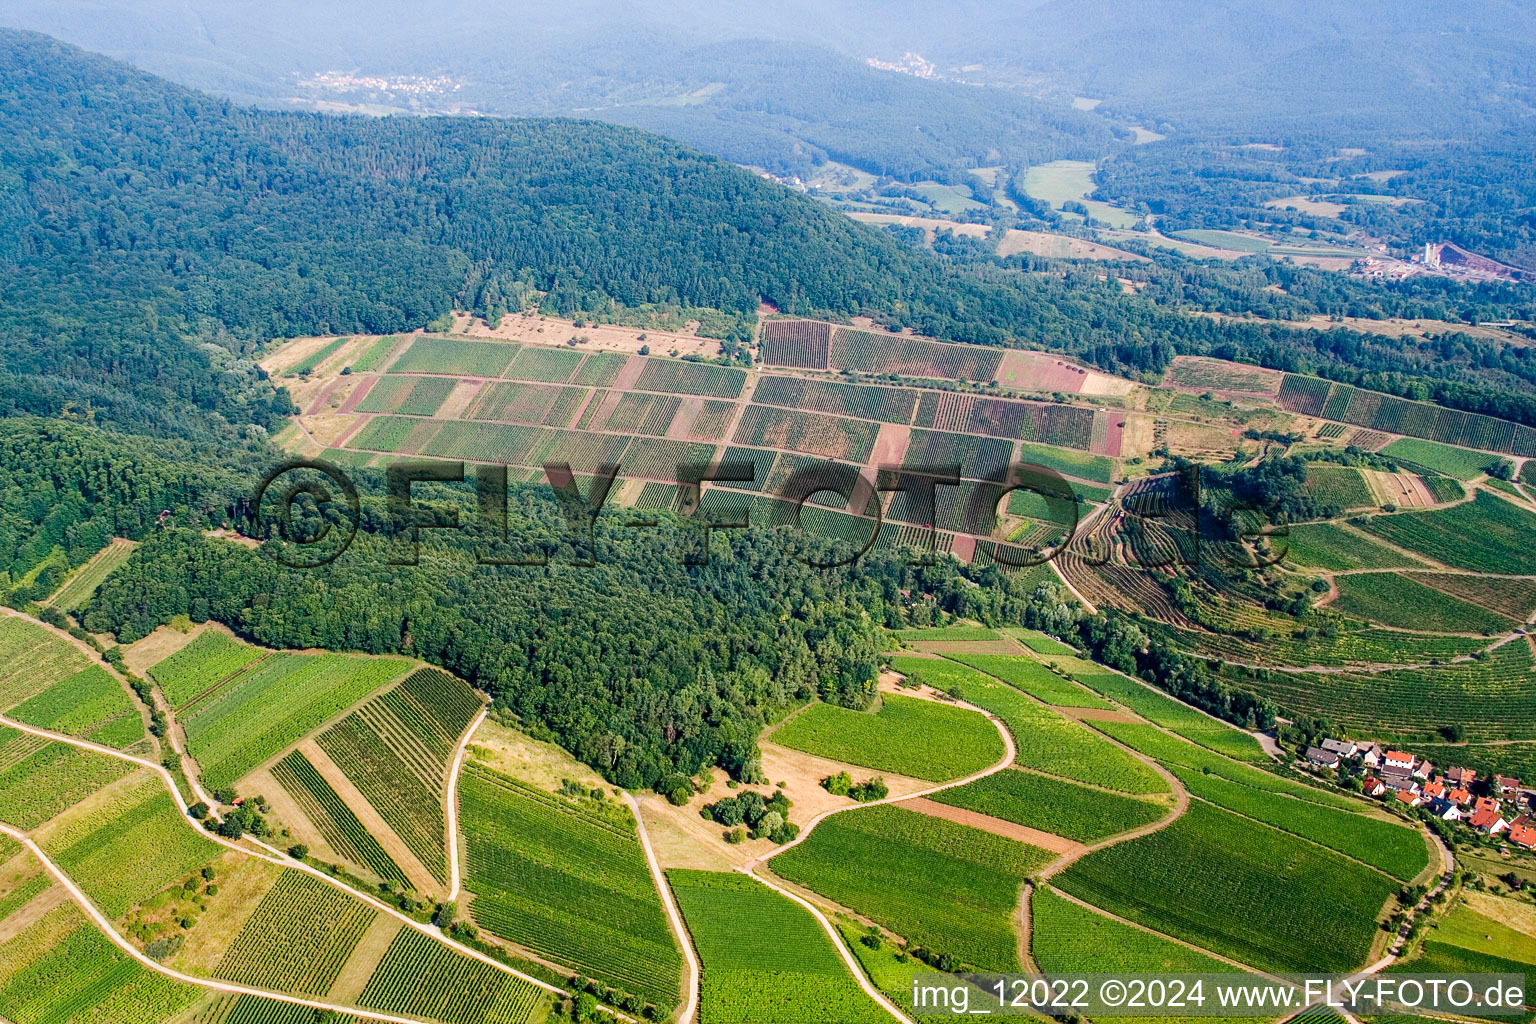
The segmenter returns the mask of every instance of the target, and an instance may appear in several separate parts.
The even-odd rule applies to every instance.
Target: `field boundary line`
[[[375,1011],[231,983],[193,977],[162,965],[137,949],[117,932],[111,923],[76,885],[27,834],[1,822],[0,831],[22,843],[85,912],[95,926],[117,946],[142,965],[185,984],[233,994],[248,995],[301,1006],[396,1024],[420,1024],[419,1019],[395,1016]]]
[[[462,768],[469,741],[488,715],[488,705],[482,705],[481,709],[467,727],[456,746],[454,757],[448,768],[445,797],[445,806],[450,878],[446,901],[456,900],[461,890],[461,875],[459,851],[458,808],[458,777]]]
[[[622,796],[635,818],[637,835],[654,884],[657,889],[668,918],[669,925],[683,952],[687,971],[685,1004],[678,1012],[675,1024],[689,1024],[697,1011],[701,969],[691,936],[687,930],[670,887],[657,859],[642,817],[641,809],[634,795],[625,789]]]
[[[522,972],[486,954],[444,936],[439,930],[406,915],[398,910],[306,863],[292,859],[273,847],[248,834],[245,838],[263,853],[198,827],[188,818],[172,776],[164,767],[135,756],[87,741],[37,728],[0,715],[0,724],[134,763],[152,770],[158,774],[182,810],[178,818],[206,839],[247,856],[254,856],[282,867],[304,872],[384,913],[394,917],[407,926],[463,955],[518,978],[548,993],[564,996],[571,994],[550,983]],[[616,1009],[604,1006],[605,1011],[625,1021],[636,1022],[635,1018]],[[407,1024],[420,1024],[416,1020]]]

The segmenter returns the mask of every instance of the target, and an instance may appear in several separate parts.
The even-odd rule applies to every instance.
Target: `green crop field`
[[[1080,785],[1013,769],[992,775],[961,787],[949,789],[932,795],[933,800],[985,814],[1088,844],[1157,821],[1171,813],[1167,805],[1092,789]]]
[[[1115,462],[1112,458],[1025,442],[1020,445],[1019,460],[1025,464],[1038,465],[1068,475],[1107,484],[1112,482]]]
[[[1031,898],[1031,954],[1045,974],[1105,973],[1119,975],[1173,973],[1232,973],[1231,965],[1165,938],[1142,931],[1074,903],[1050,888],[1036,889]],[[1181,1017],[1173,1013],[1156,1017],[1162,1024],[1176,1024],[1197,1020],[1228,1024],[1253,1018]],[[1130,1022],[1146,1018],[1095,1015],[1095,1022]]]
[[[1110,708],[1114,706],[1075,682],[1057,676],[1042,664],[1028,657],[1009,655],[948,653],[944,656],[994,676],[1050,705],[1063,707]]]
[[[1056,856],[1047,851],[938,818],[886,805],[841,813],[823,820],[805,841],[771,860],[772,870],[882,924],[912,942],[987,971],[1018,971],[1017,941],[1012,924],[1022,881]]]
[[[1497,456],[1487,453],[1414,438],[1401,438],[1381,449],[1383,455],[1446,475],[1462,481],[1468,481],[1484,473],[1488,468],[1502,460]]]
[[[67,612],[78,612],[89,600],[107,576],[127,562],[135,546],[131,541],[115,540],[110,542],[73,573],[59,590],[49,598],[48,603]]]
[[[1288,834],[1196,801],[1176,823],[1151,835],[1089,854],[1055,879],[1066,892],[1124,918],[1262,969],[1297,972],[1350,970],[1365,963],[1375,931],[1374,919],[1400,884],[1380,873]]]
[[[532,1024],[543,1019],[548,1009],[547,996],[537,987],[486,964],[460,954],[407,926],[399,930],[356,1002],[358,1006],[387,1013],[425,1017],[451,1024]]]
[[[912,429],[902,461],[903,468],[912,471],[937,469],[951,473],[956,466],[962,479],[1000,479],[1013,459],[1013,444],[1004,440],[937,430]],[[941,490],[935,502],[946,502],[945,492]]]
[[[510,778],[471,764],[460,781],[461,823],[467,855],[465,888],[474,895],[471,911],[480,928],[620,989],[667,1007],[676,1004],[682,964],[634,830],[583,811],[572,802],[520,784]]]
[[[1348,796],[1336,789],[1327,789],[1297,781],[1227,757],[1141,722],[1098,721],[1094,726],[1130,747],[1167,765],[1191,769],[1208,776],[1214,776],[1268,793],[1288,796],[1316,804],[1359,812],[1370,806],[1360,798]]]
[[[1012,637],[1022,643],[1037,654],[1069,656],[1075,656],[1079,653],[1075,648],[1047,634],[1034,630],[1011,627],[1001,630],[1007,635]]]
[[[22,619],[0,616],[0,708],[7,708],[37,695],[57,682],[87,667],[91,662],[71,644],[53,632]]]
[[[733,399],[739,396],[746,382],[746,372],[738,368],[702,363],[654,358],[648,359],[634,386],[640,390]]]
[[[1203,713],[1141,683],[1080,658],[1048,657],[1049,661],[1068,672],[1073,678],[1110,699],[1120,703],[1160,726],[1221,753],[1244,760],[1261,761],[1269,760],[1254,738],[1230,725]]]
[[[275,991],[324,996],[335,981],[350,954],[380,912],[338,889],[298,870],[285,869],[263,897],[218,963],[215,977]]]
[[[71,902],[57,907],[0,942],[0,1018],[23,1024],[157,1024],[177,1017],[200,998],[203,990],[148,969],[113,945]]]
[[[996,631],[982,627],[963,626],[916,628],[896,630],[890,634],[902,642],[929,642],[984,641],[996,640],[998,635]]]
[[[359,412],[380,413],[395,413],[403,415],[428,416],[434,415],[458,383],[455,378],[399,375],[391,375],[378,380],[356,407]]]
[[[242,994],[220,998],[208,1004],[193,1018],[181,1024],[358,1024],[359,1018],[351,1014],[335,1014],[317,1020],[314,1009],[302,1005]]]
[[[1373,573],[1337,577],[1336,582],[1340,595],[1332,604],[1339,612],[1378,622],[1386,626],[1410,630],[1494,633],[1513,629],[1517,623],[1513,619],[1456,598],[1418,582],[1415,577],[1388,573]]]
[[[1522,510],[1511,503],[1480,490],[1470,502],[1432,511],[1373,516],[1366,520],[1360,528],[1397,546],[1420,553],[1451,567],[1488,572],[1525,575],[1536,574],[1536,553],[1529,541],[1536,533],[1536,515]]]
[[[615,352],[593,352],[588,354],[585,360],[572,377],[572,384],[605,387],[611,386],[621,374],[630,357],[626,354]]]
[[[409,884],[407,877],[341,798],[300,752],[294,750],[271,768],[273,777],[293,799],[329,845],[342,857],[375,873],[380,879],[403,885]]]
[[[935,671],[928,666],[944,666],[962,686],[967,700],[999,716],[1014,737],[1017,752],[1016,763],[1049,774],[1138,795],[1165,793],[1169,787],[1154,770],[1086,727],[1005,684],[983,677],[971,670],[936,659],[923,659],[899,656],[892,659],[892,666],[897,672]],[[950,685],[945,676],[936,676],[942,685]]]
[[[402,659],[336,655],[308,655],[276,653],[241,674],[180,718],[186,732],[189,749],[201,768],[204,785],[212,789],[228,786],[337,714],[403,673],[410,664]]]
[[[34,828],[92,793],[129,773],[132,767],[129,762],[0,727],[0,819],[13,826],[28,829]]]
[[[108,916],[114,919],[217,855],[220,848],[184,819],[180,807],[165,790],[160,777],[146,772],[125,792],[53,832],[41,843],[47,853]]]
[[[468,416],[475,420],[501,420],[565,427],[588,393],[587,388],[550,384],[539,384],[514,381],[502,381],[491,384],[482,398],[475,403]]]
[[[1501,613],[1522,622],[1528,619],[1536,605],[1536,581],[1516,578],[1487,576],[1481,574],[1415,573],[1411,578],[1434,589]]]
[[[9,716],[21,722],[55,731],[83,737],[105,745],[119,748],[126,747],[145,738],[145,730],[138,706],[121,683],[99,665],[89,665],[8,711]]]
[[[699,1020],[704,1024],[813,1024],[820,1021],[881,1022],[891,1018],[860,990],[824,931],[806,910],[753,879],[733,873],[673,869],[667,877],[701,961]]]
[[[753,401],[763,404],[894,423],[910,423],[916,405],[918,392],[908,389],[854,385],[784,376],[763,376],[753,394]]]
[[[1266,792],[1187,768],[1174,768],[1190,793],[1224,808],[1258,820],[1358,859],[1406,882],[1418,875],[1429,864],[1429,851],[1422,836],[1411,829],[1358,812],[1348,811]]]
[[[447,767],[460,734],[480,708],[480,698],[465,683],[438,669],[419,669],[398,685],[374,698],[316,737],[319,745],[430,872],[440,879],[446,878],[444,799]]]
[[[148,672],[151,679],[158,684],[172,708],[179,710],[196,697],[239,672],[265,654],[262,650],[240,642],[221,630],[209,627],[179,651],[153,665]]]
[[[1379,504],[1358,469],[1352,467],[1314,464],[1306,467],[1305,492],[1318,501],[1345,509],[1375,507]]]
[[[887,694],[879,711],[871,714],[820,703],[811,705],[772,733],[770,741],[816,755],[866,767],[934,781],[946,781],[974,773],[996,762],[1006,750],[992,723],[975,712],[927,700]]]
[[[1425,562],[1392,549],[1354,531],[1331,523],[1289,525],[1286,533],[1271,541],[1277,553],[1283,552],[1286,562],[1328,570],[1347,570],[1365,568],[1392,568],[1422,566]]]
[[[1510,927],[1505,921],[1481,912],[1469,905],[1464,904],[1456,907],[1440,922],[1434,933],[1436,941],[1461,947],[1473,952],[1498,955],[1527,965],[1525,970],[1536,969],[1536,935]],[[1481,905],[1491,913],[1498,909],[1507,909],[1510,918],[1518,919],[1520,915],[1529,913],[1528,907],[1517,903],[1500,901]]]
[[[364,351],[356,357],[350,365],[353,373],[370,373],[377,369],[385,360],[399,340],[398,336],[386,335],[373,340]]]
[[[416,338],[389,368],[389,373],[413,373],[448,374],[487,377],[498,377],[519,351],[520,345],[490,342],[473,342],[426,336]]]

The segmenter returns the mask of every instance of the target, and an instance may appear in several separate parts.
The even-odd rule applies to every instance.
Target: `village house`
[[[1433,773],[1433,764],[1426,759],[1419,762],[1413,770],[1413,775],[1418,778],[1423,779],[1429,779]]]
[[[1425,784],[1422,788],[1422,796],[1427,799],[1434,800],[1443,800],[1448,790],[1442,781],[1436,780]]]
[[[1464,816],[1463,809],[1448,800],[1441,799],[1434,806],[1434,812],[1443,820],[1453,822],[1462,820]]]
[[[1405,771],[1411,773],[1416,760],[1412,754],[1399,751],[1387,751],[1382,761],[1387,769]]]
[[[1480,797],[1475,799],[1473,810],[1477,813],[1489,811],[1501,811],[1501,806],[1500,801],[1491,797]]]
[[[1358,750],[1356,744],[1351,741],[1344,741],[1325,738],[1321,742],[1322,749],[1335,754],[1342,758],[1354,758]]]
[[[1400,802],[1411,808],[1417,808],[1423,802],[1419,796],[1414,792],[1409,790],[1400,790],[1395,795],[1395,799]]]
[[[1536,849],[1536,828],[1529,825],[1511,825],[1507,838],[1511,843],[1526,849]]]
[[[1465,788],[1457,788],[1450,791],[1447,795],[1447,799],[1461,807],[1465,808],[1472,803],[1473,798],[1470,792]]]
[[[1363,791],[1367,796],[1378,797],[1386,792],[1387,788],[1380,779],[1373,777],[1368,777],[1363,780]]]
[[[1450,768],[1446,773],[1446,779],[1452,788],[1469,790],[1476,781],[1477,775],[1476,771],[1458,766]]]
[[[1492,836],[1508,829],[1509,825],[1499,810],[1484,809],[1474,812],[1469,821],[1472,827],[1479,831]]]
[[[1317,747],[1308,747],[1305,757],[1312,763],[1323,767],[1336,768],[1340,762],[1340,755],[1334,752]]]
[[[1367,743],[1359,748],[1359,756],[1361,761],[1365,766],[1374,768],[1380,766],[1382,753],[1381,749],[1376,743]]]
[[[1494,778],[1494,793],[1502,799],[1517,799],[1519,794],[1521,784],[1519,779],[1496,774]]]
[[[1395,791],[1407,791],[1418,792],[1419,784],[1408,771],[1400,768],[1389,768],[1383,770],[1380,777],[1387,787]]]

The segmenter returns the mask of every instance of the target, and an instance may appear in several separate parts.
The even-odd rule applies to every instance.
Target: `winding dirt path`
[[[448,768],[445,795],[446,829],[450,875],[447,901],[457,900],[462,887],[459,848],[458,811],[458,779],[470,740],[488,714],[488,707],[483,706],[461,736],[457,745],[453,759]]]
[[[645,856],[654,884],[658,891],[668,918],[669,926],[684,955],[687,969],[685,1001],[676,1018],[676,1024],[689,1024],[697,1011],[701,969],[693,944],[654,850],[637,799],[630,793],[624,790],[623,797],[635,820],[638,838]]]
[[[58,884],[62,886],[92,921],[113,943],[146,968],[185,984],[219,992],[254,996],[322,1011],[397,1024],[420,1024],[419,1019],[397,1016],[347,1005],[341,1005],[249,986],[190,976],[165,966],[141,952],[117,932],[112,924],[74,883],[27,834],[0,822],[0,831],[21,843],[42,865]]]
[[[448,938],[439,930],[408,916],[391,906],[306,863],[292,859],[273,847],[248,834],[243,841],[255,846],[256,850],[201,828],[183,814],[178,815],[179,820],[209,841],[244,855],[257,857],[279,866],[305,873],[398,920],[404,925],[466,956],[554,995],[567,996],[568,992],[543,980],[524,973],[486,954]],[[182,799],[172,775],[162,766],[130,754],[74,737],[29,725],[0,714],[0,725],[130,762],[157,773],[179,807]],[[616,1009],[604,1007],[607,1012],[623,1020],[634,1022],[635,1018]]]

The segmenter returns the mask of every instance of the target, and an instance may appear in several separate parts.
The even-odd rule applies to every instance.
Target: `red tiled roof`
[[[1536,848],[1536,829],[1528,826],[1512,826],[1508,834],[1508,839],[1514,844],[1528,848]]]

